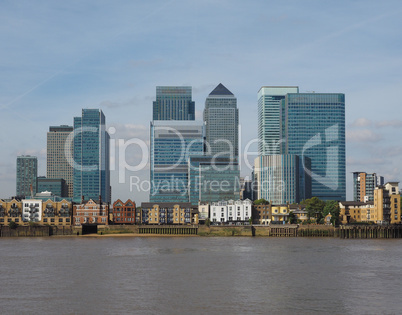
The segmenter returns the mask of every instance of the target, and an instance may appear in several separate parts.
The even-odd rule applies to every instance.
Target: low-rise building
[[[379,223],[397,224],[401,223],[400,197],[398,185],[398,182],[389,182],[384,185],[376,187],[374,190],[374,206],[377,211],[378,219]]]
[[[253,205],[252,212],[253,224],[268,225],[269,225],[272,219],[271,210],[271,205],[267,203],[268,204],[263,204]]]
[[[193,206],[189,203],[180,203],[168,202],[164,203],[150,202],[145,202],[141,204],[141,211],[142,215],[141,220],[142,224],[192,224]]]
[[[99,202],[95,202],[95,201],[91,199],[86,202],[82,201],[82,203],[74,205],[73,212],[73,220],[75,226],[81,226],[85,224],[108,225],[109,211],[109,205],[99,200]]]
[[[272,219],[271,224],[285,224],[287,221],[289,214],[289,205],[287,204],[284,204],[280,205],[272,205],[271,208]]]
[[[294,215],[298,223],[299,222],[306,222],[308,219],[308,213],[305,209],[305,205],[295,204],[291,204],[293,205],[289,205],[289,212],[292,212]]]
[[[60,201],[48,200],[44,201],[40,199],[25,199],[21,200],[13,199],[11,200],[0,200],[0,225],[7,225],[12,221],[20,225],[27,225],[31,223],[65,226],[70,226],[72,219],[72,203],[64,199]]]
[[[375,208],[374,208],[374,202],[348,201],[339,202],[340,214],[340,220],[341,224],[345,224],[357,222],[375,222],[378,220],[377,216],[377,212]]]
[[[211,204],[210,211],[210,218],[211,222],[218,223],[249,223],[249,220],[252,216],[252,201],[248,199],[244,200],[240,200],[234,201],[234,200],[214,202]]]
[[[135,224],[136,222],[136,206],[135,202],[131,201],[130,199],[125,202],[123,202],[119,199],[113,203],[112,216],[112,222],[115,224]]]
[[[209,217],[209,213],[210,207],[209,203],[205,202],[199,202],[198,205],[198,218],[200,222],[201,223],[205,223],[205,222]]]

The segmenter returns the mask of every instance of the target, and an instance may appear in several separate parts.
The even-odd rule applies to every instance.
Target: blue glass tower
[[[240,186],[239,165],[237,159],[228,157],[217,157],[202,155],[204,156],[189,156],[188,163],[189,200],[193,205],[197,205],[199,201],[210,203],[225,200],[238,199],[239,197]]]
[[[110,138],[105,129],[105,117],[102,111],[98,109],[82,109],[82,117],[74,117],[74,139],[73,143],[74,151],[74,175],[73,184],[74,188],[73,197],[74,202],[80,202],[82,197],[86,200],[93,199],[97,200],[100,196],[103,202],[111,202],[109,158],[109,142]]]
[[[156,101],[153,102],[153,120],[195,120],[195,104],[192,100],[192,90],[190,86],[156,86]]]
[[[151,168],[150,172],[151,184],[150,202],[188,202],[188,158],[193,155],[201,155],[203,152],[203,126],[202,122],[192,121],[183,121],[174,120],[170,121],[155,121],[151,122]]]
[[[262,86],[258,93],[258,145],[259,155],[279,154],[283,153],[283,148],[281,140],[283,140],[285,136],[285,132],[283,123],[284,115],[284,106],[282,105],[282,101],[288,93],[298,93],[300,89],[296,86]]]
[[[286,153],[311,158],[311,170],[307,170],[312,179],[312,196],[316,196],[323,200],[346,200],[346,178],[345,155],[345,98],[344,94],[330,93],[288,93],[282,102],[285,109],[285,115],[284,120],[286,136]]]

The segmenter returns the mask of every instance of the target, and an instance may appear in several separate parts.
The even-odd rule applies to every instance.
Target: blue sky
[[[72,124],[74,116],[79,116],[82,108],[101,108],[105,113],[108,126],[117,129],[114,138],[130,139],[136,137],[148,141],[152,106],[156,85],[191,85],[199,119],[204,106],[205,98],[220,81],[237,96],[242,130],[242,145],[257,137],[257,92],[262,85],[298,85],[301,91],[332,92],[346,93],[348,199],[352,198],[350,173],[354,171],[378,172],[389,180],[401,180],[402,147],[399,135],[402,130],[400,89],[402,85],[402,1],[322,1],[317,0],[279,1],[38,1],[2,0],[0,5],[0,125],[2,129],[0,164],[0,197],[8,197],[15,194],[15,168],[17,154],[38,155],[40,176],[46,174],[46,133],[50,125]],[[139,202],[148,200],[147,193],[130,192],[129,184],[119,184],[117,172],[112,172],[113,198],[133,199]],[[127,160],[134,165],[139,163],[140,151],[132,146],[127,152]],[[125,175],[149,179],[149,168]],[[248,176],[249,170],[244,167],[241,173]]]

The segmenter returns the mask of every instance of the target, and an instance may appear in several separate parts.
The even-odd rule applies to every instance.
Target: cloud
[[[382,121],[376,122],[376,126],[381,128],[382,127],[395,127],[397,128],[402,127],[402,121],[400,120],[386,120]]]
[[[354,121],[354,122],[349,125],[352,127],[367,127],[372,125],[372,121],[369,120],[365,118],[359,118]]]
[[[383,139],[383,138],[380,134],[376,133],[371,130],[367,129],[362,129],[364,130],[347,130],[346,135],[346,140],[352,142],[362,143],[371,142],[377,142]]]

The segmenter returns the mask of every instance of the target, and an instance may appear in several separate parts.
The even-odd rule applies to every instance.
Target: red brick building
[[[116,224],[135,224],[136,222],[136,206],[135,202],[131,201],[130,199],[128,200],[124,203],[119,199],[113,203],[113,208],[112,212],[113,216],[113,223]]]
[[[100,199],[98,203],[90,199],[89,201],[74,205],[73,212],[73,224],[76,226],[80,226],[83,224],[91,224],[104,225],[108,225],[109,205],[106,203],[102,203]]]

